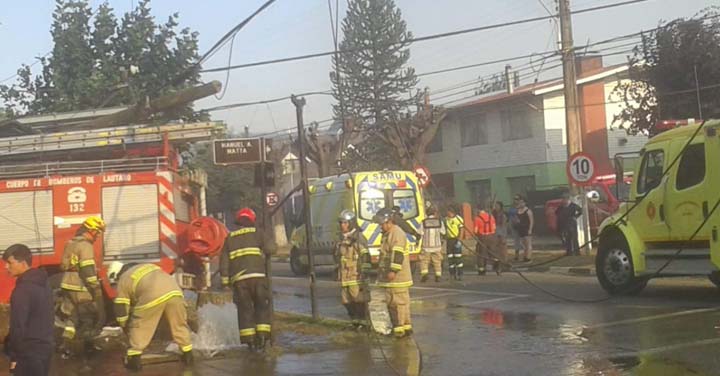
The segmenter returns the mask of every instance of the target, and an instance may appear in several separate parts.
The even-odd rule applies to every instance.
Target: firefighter
[[[422,250],[420,255],[421,271],[421,282],[425,282],[428,280],[429,266],[432,265],[435,273],[435,282],[439,282],[442,275],[442,261],[443,257],[442,252],[442,235],[444,235],[445,231],[443,227],[437,228],[429,228],[423,225],[424,239]],[[437,210],[433,207],[432,207],[427,210],[428,215],[427,219],[436,219]]]
[[[374,222],[380,224],[383,233],[380,251],[380,257],[378,273],[378,286],[385,288],[385,296],[393,327],[393,333],[396,338],[401,338],[412,334],[409,288],[413,285],[408,254],[406,247],[406,235],[399,226],[393,222],[393,212],[384,208],[377,212],[374,218]]]
[[[497,274],[500,275],[499,266],[499,260],[496,256],[497,252],[495,232],[496,232],[496,224],[495,219],[489,211],[493,205],[491,202],[484,205],[478,205],[478,212],[474,222],[474,232],[477,237],[476,250],[476,263],[478,274],[482,276],[486,274],[486,268],[488,259],[493,260],[493,267]]]
[[[106,315],[103,295],[96,271],[93,244],[105,230],[105,223],[100,217],[92,216],[86,219],[76,233],[75,237],[66,244],[60,266],[64,273],[61,280],[60,303],[60,314],[66,323],[63,333],[63,349],[65,357],[71,354],[77,331],[79,330],[82,344],[86,353],[92,349],[92,338],[98,334],[105,323]]]
[[[187,321],[187,315],[183,293],[174,278],[154,264],[141,264],[113,262],[108,269],[108,279],[111,284],[116,285],[117,296],[114,301],[114,310],[118,324],[123,327],[128,337],[129,345],[124,362],[125,367],[133,372],[142,370],[141,356],[143,351],[151,342],[161,317],[165,317],[169,325],[173,339],[182,351],[181,360],[185,365],[192,365],[193,359],[190,330]]]
[[[450,273],[453,279],[462,280],[463,271],[464,263],[463,265],[462,244],[460,237],[464,228],[464,221],[462,217],[457,214],[456,210],[452,207],[447,207],[445,224],[446,232],[446,248]]]
[[[338,261],[338,278],[341,283],[341,300],[347,311],[355,327],[361,329],[366,321],[367,305],[369,301],[369,292],[364,278],[365,272],[371,268],[367,241],[357,226],[355,213],[351,210],[343,210],[338,218],[341,234],[336,250],[336,257]]]
[[[264,350],[265,346],[271,335],[271,298],[265,271],[265,259],[262,232],[255,228],[256,214],[252,209],[244,208],[236,212],[236,223],[241,227],[227,236],[221,253],[220,270],[223,286],[232,286],[234,292],[233,299],[236,304],[241,343],[246,344],[252,350]]]

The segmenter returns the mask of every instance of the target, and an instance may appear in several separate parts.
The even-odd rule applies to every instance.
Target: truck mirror
[[[621,186],[624,182],[624,161],[622,156],[616,155],[614,158],[615,180],[615,197],[620,198]]]

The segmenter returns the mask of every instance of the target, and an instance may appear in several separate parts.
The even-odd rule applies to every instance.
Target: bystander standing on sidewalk
[[[530,262],[532,258],[532,236],[534,224],[534,219],[532,210],[527,205],[524,198],[520,197],[518,204],[517,217],[518,215],[518,228],[517,226],[518,235],[521,240],[522,245],[524,249],[524,253],[523,262]]]
[[[572,255],[579,256],[578,226],[577,219],[582,213],[582,208],[573,202],[572,201],[569,193],[564,193],[562,205],[556,209],[556,225],[566,249],[566,255],[570,256]]]
[[[521,196],[516,194],[513,199],[513,203],[508,212],[508,234],[513,240],[513,244],[515,251],[515,255],[514,260],[519,262],[520,253],[523,249],[522,241],[519,235],[518,229],[519,225],[518,208],[519,203],[522,198]]]
[[[495,234],[497,239],[496,248],[497,253],[496,257],[504,264],[507,260],[507,250],[508,224],[508,217],[505,212],[503,203],[499,201],[496,201],[492,213],[493,217],[495,218],[496,228]],[[502,269],[502,265],[500,265],[500,270]]]
[[[12,293],[10,303],[10,315],[9,334],[5,341],[5,353],[10,357],[10,373],[22,376],[43,376],[49,374],[50,365],[54,344],[54,326],[53,299],[46,272],[40,269],[32,268],[32,257],[30,249],[22,244],[14,244],[4,251],[3,260],[9,273],[16,278],[16,285]]]

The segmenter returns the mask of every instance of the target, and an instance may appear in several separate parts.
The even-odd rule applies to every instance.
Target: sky
[[[229,56],[233,65],[333,50],[333,41],[328,0],[278,0],[236,35],[232,57],[227,46],[204,64],[204,68],[227,67]],[[546,20],[411,44],[410,64],[420,74],[443,69],[557,49],[556,24]],[[396,0],[410,31],[417,37],[547,15],[556,10],[556,0]],[[203,75],[203,81],[219,80],[228,90],[221,100],[211,96],[196,103],[198,109],[283,97],[296,93],[330,90],[330,57],[233,70],[229,73],[208,73]],[[0,82],[13,75],[22,63],[30,64],[53,48],[50,31],[55,0],[0,1],[2,8],[0,15]],[[583,45],[656,27],[660,21],[693,16],[704,8],[717,4],[717,0],[650,0],[641,3],[576,15],[572,19],[575,45]],[[266,0],[152,0],[153,15],[160,21],[178,11],[180,26],[199,32],[201,55],[229,30],[258,8]],[[237,131],[248,125],[254,135],[272,132],[283,133],[295,126],[295,108],[290,100],[211,113],[213,119],[225,121],[232,130]],[[441,104],[471,96],[473,86],[452,87],[503,71],[506,62],[491,65],[420,77],[419,88],[429,88],[433,103]],[[558,77],[561,73],[552,59],[544,62],[537,57],[510,62],[520,70],[522,83]],[[332,119],[332,96],[307,96],[304,118],[306,123]],[[615,3],[623,0],[571,0],[571,8],[575,10]],[[119,17],[134,6],[136,0],[109,0]],[[625,54],[604,57],[606,65],[624,62]],[[340,18],[344,17],[347,0],[340,0]],[[620,47],[600,53],[623,52],[631,47]],[[95,8],[102,0],[90,0]]]

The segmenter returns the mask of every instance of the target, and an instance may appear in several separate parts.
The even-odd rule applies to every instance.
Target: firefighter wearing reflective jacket
[[[446,212],[445,229],[446,227],[446,248],[448,260],[448,265],[449,271],[453,279],[462,280],[463,270],[464,267],[462,249],[463,251],[463,245],[460,237],[464,228],[464,221],[462,217],[458,215],[456,211],[453,207],[449,207]]]
[[[413,283],[406,243],[406,234],[393,221],[393,212],[387,209],[380,209],[374,217],[375,222],[381,225],[383,234],[379,257],[378,286],[385,288],[385,296],[393,327],[393,334],[399,338],[412,334],[409,289]]]
[[[115,261],[108,269],[108,279],[111,284],[116,284],[117,295],[114,301],[114,307],[117,323],[124,328],[129,340],[129,344],[124,363],[125,367],[133,371],[138,371],[142,368],[141,357],[143,351],[151,342],[161,317],[165,317],[169,325],[173,339],[179,347],[182,353],[181,360],[187,365],[191,365],[193,361],[191,337],[187,321],[187,315],[183,293],[174,278],[154,264],[137,264],[131,263],[123,265]]]
[[[429,268],[431,264],[435,274],[435,282],[439,282],[442,275],[442,261],[443,257],[442,252],[442,237],[445,233],[445,230],[443,226],[430,228],[424,223],[423,225],[424,239],[422,251],[420,255],[421,271],[421,282],[425,282],[428,280]],[[434,221],[438,221],[436,216],[437,210],[431,206],[427,211],[428,215],[427,220]]]
[[[251,209],[245,208],[238,211],[236,215],[236,223],[241,227],[227,236],[221,253],[220,270],[223,286],[232,285],[234,293],[233,299],[236,304],[241,343],[246,344],[252,350],[258,349],[263,350],[271,334],[271,318],[270,293],[265,272],[265,256],[263,252],[263,234],[255,228],[256,215]]]
[[[476,260],[477,270],[479,275],[485,275],[488,260],[492,260],[493,264],[493,268],[498,275],[500,274],[500,264],[497,255],[497,239],[495,235],[496,229],[496,224],[494,216],[487,210],[492,210],[493,203],[487,203],[485,206],[481,205],[478,206],[478,213],[474,221],[474,232],[477,237],[476,252]]]
[[[76,332],[80,330],[80,337],[87,351],[90,347],[92,338],[98,333],[105,323],[106,315],[103,295],[96,271],[93,245],[105,228],[105,223],[101,218],[93,216],[86,219],[76,233],[75,237],[66,244],[60,264],[63,274],[61,282],[60,303],[60,314],[66,323],[63,334],[65,351],[69,353],[76,337]]]
[[[338,262],[338,278],[341,284],[341,300],[347,311],[355,327],[359,329],[363,327],[366,321],[367,305],[369,301],[369,294],[368,287],[364,278],[365,274],[371,267],[367,240],[358,229],[355,212],[349,210],[343,210],[340,214],[338,220],[341,233],[341,238],[336,247],[336,258]]]

